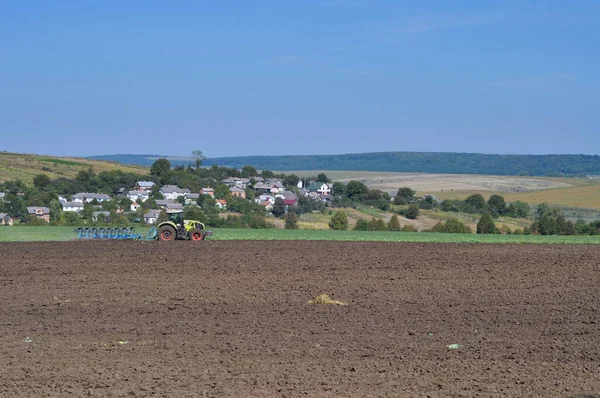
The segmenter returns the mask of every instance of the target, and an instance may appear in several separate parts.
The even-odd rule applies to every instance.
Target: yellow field
[[[119,163],[113,162],[90,160],[82,158],[75,158],[48,156],[27,154],[15,154],[4,152],[0,152],[0,182],[19,179],[27,183],[32,183],[34,176],[38,174],[47,174],[52,180],[60,177],[71,178],[75,177],[79,171],[88,169],[91,167],[95,172],[110,171],[119,169],[124,172],[134,172],[140,174],[149,174],[149,168],[137,166],[125,165]]]
[[[506,201],[514,201],[518,200],[534,204],[546,202],[552,204],[574,207],[589,208],[600,208],[600,183],[586,186],[576,186],[567,188],[553,189],[523,193],[505,194],[504,196]]]

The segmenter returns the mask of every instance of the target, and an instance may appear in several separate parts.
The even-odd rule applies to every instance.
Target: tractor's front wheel
[[[204,238],[204,234],[202,230],[198,229],[195,229],[190,232],[190,239],[194,241],[202,241]]]
[[[166,225],[159,228],[158,234],[159,240],[164,241],[170,241],[175,240],[176,236],[176,232],[174,228],[172,226]]]

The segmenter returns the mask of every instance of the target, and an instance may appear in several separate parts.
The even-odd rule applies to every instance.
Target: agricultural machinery
[[[212,231],[207,231],[204,224],[202,222],[193,220],[185,220],[183,217],[183,210],[171,210],[167,212],[169,220],[160,223],[157,228],[158,234],[158,239],[162,241],[183,240],[201,241],[212,235]]]
[[[212,235],[212,231],[207,231],[203,223],[195,220],[187,220],[183,219],[183,210],[172,210],[167,212],[168,220],[160,223],[156,228],[151,228],[145,236],[136,232],[134,228],[126,227],[80,227],[73,230],[80,239],[105,239],[154,240],[158,239],[162,241],[185,240],[201,241]]]
[[[124,227],[81,227],[73,230],[73,232],[77,233],[80,239],[117,239],[152,240],[156,239],[157,233],[156,228],[151,228],[146,235],[136,233],[134,228]]]

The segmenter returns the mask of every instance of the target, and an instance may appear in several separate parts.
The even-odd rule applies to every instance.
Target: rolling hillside
[[[119,169],[125,172],[134,172],[144,174],[149,172],[149,168],[138,166],[121,164],[114,162],[103,161],[80,158],[56,157],[28,154],[23,154],[4,152],[0,152],[0,182],[19,179],[27,183],[32,183],[33,179],[36,174],[45,174],[53,179],[63,177],[71,178],[75,177],[80,170],[86,170],[91,167],[95,172],[109,171]]]
[[[326,155],[253,156],[209,158],[202,163],[206,166],[216,165],[240,168],[248,164],[260,170],[264,169],[285,171],[298,170],[339,170],[393,172],[502,175],[565,176],[595,174],[600,175],[600,155],[518,155],[432,152],[380,152],[369,153]],[[160,155],[104,155],[90,157],[90,159],[109,160],[125,163],[150,166]],[[191,164],[192,159],[188,157],[165,156],[170,160],[172,165],[181,164]]]

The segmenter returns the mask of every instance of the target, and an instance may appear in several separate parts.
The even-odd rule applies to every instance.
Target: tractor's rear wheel
[[[176,232],[174,228],[172,226],[166,225],[161,227],[160,227],[158,232],[159,240],[164,241],[170,241],[175,240],[176,236]]]
[[[204,234],[202,230],[198,229],[195,229],[190,232],[190,239],[194,241],[202,241],[204,238]]]

